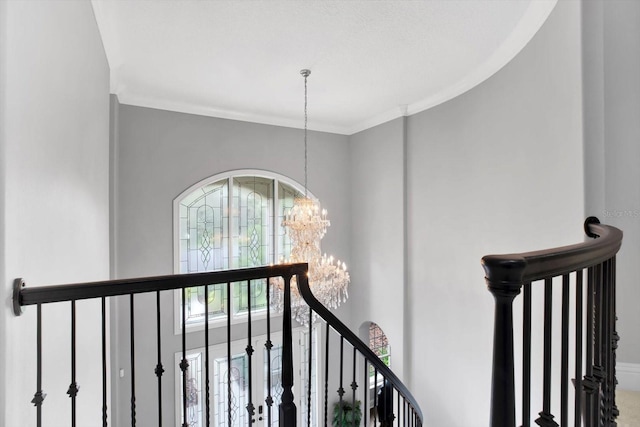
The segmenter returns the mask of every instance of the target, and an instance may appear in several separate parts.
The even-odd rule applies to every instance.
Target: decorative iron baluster
[[[76,399],[79,389],[76,380],[76,307],[75,300],[71,300],[71,382],[67,391],[67,393],[71,399],[71,423],[72,427],[76,427]]]
[[[612,400],[611,419],[612,425],[615,425],[615,421],[619,415],[619,411],[616,405],[616,386],[617,382],[616,375],[616,351],[618,347],[618,342],[620,339],[616,329],[617,314],[616,307],[616,258],[614,255],[611,260],[611,272],[612,276],[610,285],[611,291],[611,324],[612,336],[611,341],[612,345],[611,356],[611,369],[609,382],[612,386]]]
[[[228,426],[231,427],[232,425],[232,386],[231,388],[232,381],[231,377],[232,365],[231,342],[231,317],[232,315],[231,284],[229,281],[227,284],[227,408]]]
[[[307,388],[307,427],[311,427],[311,407],[312,375],[313,337],[313,309],[309,308],[308,331],[309,340],[308,351],[308,374],[307,381],[308,379]]]
[[[324,392],[324,427],[328,427],[328,391],[329,371],[329,367],[330,333],[330,324],[326,322],[325,350],[325,367]]]
[[[37,304],[37,316],[36,349],[36,379],[37,383],[36,392],[33,399],[31,401],[36,408],[37,427],[42,427],[42,404],[46,396],[42,389],[42,317],[41,304]]]
[[[155,368],[154,372],[157,377],[158,385],[158,426],[162,427],[162,377],[164,370],[161,359],[161,319],[160,296],[160,291],[156,291],[156,329],[157,351],[157,364]]]
[[[568,363],[569,365],[569,274],[564,274],[562,278],[561,324],[561,410],[560,425],[564,426],[568,426],[568,386],[569,380],[568,376],[569,368]]]
[[[182,427],[188,427],[188,408],[187,401],[188,397],[187,388],[187,373],[189,365],[186,355],[186,288],[183,287],[181,291],[182,299],[182,316],[181,329],[182,359],[179,365],[182,375],[182,392],[183,420]]]
[[[131,426],[135,427],[136,423],[136,405],[135,382],[135,325],[134,318],[135,320],[134,309],[134,295],[133,292],[130,296],[130,352],[131,374],[131,403],[130,401],[131,409]]]
[[[358,387],[356,380],[356,360],[357,352],[355,346],[353,349],[353,354],[352,380],[351,386],[352,390],[352,403],[351,401],[352,414],[356,414],[355,413],[356,401],[356,391]],[[355,415],[354,415],[352,421],[352,425],[355,427]]]
[[[594,356],[593,373],[596,383],[596,390],[594,394],[595,401],[594,410],[594,425],[599,425],[603,417],[603,405],[602,392],[605,375],[603,363],[603,350],[602,345],[604,340],[603,337],[603,294],[602,290],[603,280],[603,273],[602,264],[598,264],[595,268],[594,297]]]
[[[377,425],[378,421],[378,392],[379,392],[377,384],[378,384],[378,371],[376,367],[374,367],[374,400],[373,405],[375,409],[374,412],[374,425]]]
[[[528,283],[523,286],[524,290],[523,313],[523,364],[522,381],[523,395],[522,406],[523,404],[522,415],[523,427],[530,427],[531,411],[530,413],[531,401],[531,327],[532,305],[532,294],[531,283]]]
[[[271,351],[273,347],[273,344],[271,340],[271,331],[270,296],[271,286],[268,285],[272,282],[270,277],[267,282],[266,293],[266,298],[267,316],[266,320],[267,328],[267,339],[265,343],[265,347],[267,356],[267,395],[265,402],[267,409],[267,427],[272,427],[272,406],[273,404],[271,376],[272,369],[271,364]]]
[[[248,360],[248,389],[249,401],[246,407],[248,418],[251,422],[255,422],[254,415],[255,417],[255,408],[252,401],[252,392],[253,388],[252,375],[252,359],[254,350],[251,341],[252,337],[251,304],[251,281],[247,281],[247,311],[248,315],[247,324],[247,340],[246,352]]]
[[[106,298],[102,296],[101,301],[101,324],[102,346],[102,416],[102,423],[103,427],[107,427],[107,413],[108,415],[107,406],[107,356],[106,329]]]
[[[363,356],[363,383],[365,388],[363,392],[363,425],[367,427],[369,420],[368,399],[369,389],[368,391],[369,381],[368,373],[369,365],[367,359]],[[375,391],[375,385],[374,388]]]
[[[540,417],[535,422],[542,427],[556,427],[559,425],[554,421],[554,417],[551,413],[551,391],[552,337],[552,278],[547,278],[544,284],[544,322],[543,369],[543,410],[539,413]]]
[[[583,344],[582,340],[583,328],[583,306],[584,302],[583,295],[583,270],[576,271],[576,285],[575,320],[575,387],[574,423],[576,427],[581,427],[583,401],[582,400],[583,395],[582,378],[582,356]]]
[[[610,392],[609,378],[610,366],[610,323],[609,303],[610,265],[609,259],[602,264],[602,286],[601,290],[602,294],[601,299],[602,306],[601,355],[601,363],[603,370],[603,377],[601,385],[601,409],[602,423],[608,425],[610,418]]]
[[[587,340],[586,347],[586,374],[583,380],[583,388],[586,394],[585,410],[586,414],[585,425],[590,426],[594,421],[594,395],[597,389],[597,382],[593,374],[593,370],[594,324],[595,320],[594,311],[594,267],[589,267],[588,272],[587,297],[587,308],[586,321],[587,327],[586,336]]]
[[[208,283],[205,287],[205,417],[206,427],[210,427],[210,383],[209,360],[209,287]]]

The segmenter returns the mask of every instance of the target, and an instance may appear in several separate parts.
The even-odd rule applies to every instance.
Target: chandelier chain
[[[307,185],[308,181],[308,175],[307,156],[308,158],[307,149],[307,125],[308,119],[307,106],[308,102],[307,101],[308,97],[307,92],[307,78],[310,73],[303,73],[304,79],[305,90],[304,105],[304,117],[305,121],[304,122],[304,175],[305,173],[304,181],[305,197],[309,196],[308,195]]]

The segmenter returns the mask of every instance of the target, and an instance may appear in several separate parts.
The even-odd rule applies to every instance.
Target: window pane
[[[229,404],[231,407],[231,426],[249,426],[251,424],[246,407],[250,400],[248,385],[248,358],[246,354],[232,355],[230,373],[226,357],[222,358],[218,358],[214,360],[214,399],[215,425],[220,426],[229,426],[228,420],[229,414]]]
[[[186,288],[186,297],[187,323],[196,322],[204,322],[205,298],[205,286]],[[226,316],[227,299],[226,284],[209,285],[208,303],[209,305],[209,317],[213,319]]]
[[[270,352],[271,356],[271,371],[268,370],[269,365],[267,363],[269,353],[267,349],[263,349],[265,362],[264,365],[264,378],[268,378],[270,375],[270,382],[271,388],[269,391],[267,380],[264,381],[265,391],[265,396],[271,396],[272,400],[271,413],[271,427],[275,427],[279,426],[279,406],[281,402],[282,394],[284,390],[282,386],[282,345],[273,346]],[[267,420],[267,416],[265,415],[264,419]]]
[[[285,231],[285,227],[282,226],[285,216],[292,208],[296,197],[302,197],[303,194],[283,183],[279,183],[278,188],[278,193],[279,205],[277,222],[276,226],[278,231],[278,256],[282,259],[288,259],[291,251],[291,243],[289,235]]]
[[[229,264],[228,247],[228,180],[221,180],[206,185],[190,193],[179,204],[180,273],[190,273],[228,269]],[[189,323],[200,321],[204,318],[204,287],[187,289],[186,308],[186,316]],[[226,292],[219,286],[210,286],[209,303],[209,310],[213,317],[224,315],[226,307]]]
[[[227,205],[228,191],[226,179],[203,187],[187,196],[180,204],[180,239],[181,247],[187,252],[181,254],[181,273],[188,273],[228,269],[228,212]]]
[[[272,206],[273,200],[273,193],[272,189],[273,183],[271,179],[256,177],[238,177],[233,179],[233,213],[234,217],[232,246],[233,250],[232,268],[240,268],[266,265],[273,261],[272,243],[273,239],[273,210]]]
[[[251,292],[251,308],[252,312],[266,310],[267,304],[266,296],[267,288],[267,283],[266,279],[250,280]],[[234,313],[246,313],[248,309],[248,297],[247,282],[233,283],[234,288],[233,292],[234,304]]]
[[[187,395],[186,399],[187,407],[187,425],[190,427],[200,427],[202,424],[202,414],[203,410],[202,395],[202,360],[201,353],[187,355],[187,359],[189,366],[187,369],[187,382],[186,389]],[[180,419],[182,424],[184,415],[182,403],[184,401],[183,398],[182,376],[180,376],[180,403]]]

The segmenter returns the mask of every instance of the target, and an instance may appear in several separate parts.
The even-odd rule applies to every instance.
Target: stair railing
[[[422,414],[416,400],[392,371],[351,331],[313,297],[307,278],[307,264],[287,264],[244,269],[115,280],[65,285],[26,287],[23,279],[15,279],[13,301],[14,313],[18,316],[29,306],[36,305],[36,360],[35,379],[36,391],[32,401],[36,408],[36,426],[42,427],[44,398],[42,359],[51,355],[52,348],[43,348],[43,322],[47,325],[47,331],[55,329],[69,330],[70,340],[70,383],[67,393],[70,399],[69,413],[72,427],[77,425],[76,403],[83,378],[76,378],[77,363],[95,363],[76,353],[76,323],[85,320],[76,316],[76,306],[84,300],[97,299],[101,301],[101,325],[96,325],[101,335],[102,357],[101,363],[102,375],[102,410],[91,423],[95,425],[99,419],[103,427],[109,426],[109,401],[108,379],[111,375],[108,353],[108,298],[119,296],[129,305],[129,327],[129,340],[130,404],[130,423],[132,427],[140,421],[145,425],[176,425],[162,405],[166,358],[173,358],[173,353],[163,349],[161,323],[161,316],[173,315],[161,312],[161,293],[178,291],[180,303],[181,350],[176,369],[180,376],[182,400],[181,404],[180,425],[186,427],[193,425],[188,412],[189,374],[188,345],[203,341],[195,335],[202,333],[204,337],[204,358],[202,395],[203,413],[197,425],[207,426],[216,425],[210,391],[209,316],[204,315],[204,330],[187,333],[186,314],[187,288],[204,287],[204,295],[208,296],[211,288],[223,289],[229,305],[233,283],[247,284],[247,322],[232,323],[230,308],[226,310],[227,367],[232,365],[231,340],[239,327],[247,341],[246,350],[249,367],[256,351],[265,351],[270,364],[274,344],[271,331],[272,316],[282,315],[282,349],[280,366],[269,365],[268,371],[280,372],[279,382],[282,394],[273,396],[271,384],[267,383],[268,394],[264,401],[255,402],[250,398],[240,410],[248,424],[263,419],[267,426],[294,427],[305,413],[307,426],[334,425],[334,419],[340,419],[338,426],[358,426],[359,417],[366,427],[372,421],[382,426],[418,427],[422,425]],[[158,413],[152,419],[140,420],[136,386],[136,368],[152,370],[157,378],[157,408],[145,408],[144,414]],[[297,283],[298,291],[312,308],[306,343],[294,342],[291,306],[291,286],[293,279]],[[252,320],[252,292],[258,282],[266,286],[266,342],[263,349],[254,348],[252,325],[259,320]],[[136,343],[136,315],[140,315],[140,309],[148,316],[152,313],[156,320],[156,330],[142,332],[156,338],[156,349]],[[71,325],[56,323],[44,307],[51,303],[69,303]],[[266,284],[283,283],[283,313],[274,313],[269,303],[273,290]],[[231,369],[227,369],[227,426],[243,422],[232,418],[231,397]],[[294,370],[293,353],[308,356],[305,376]],[[140,366],[143,352],[157,353],[157,364],[153,366]],[[321,341],[324,348],[323,360],[315,360],[312,348],[320,346]],[[318,325],[312,321],[317,317],[325,321],[323,334],[314,333]],[[248,388],[251,397],[251,388],[260,389],[265,384],[253,384],[249,368]],[[294,383],[300,385],[304,382],[306,392],[294,396]],[[148,304],[150,300],[136,297],[146,292],[155,296],[153,307]],[[204,297],[204,313],[209,313],[208,297]],[[364,407],[363,416],[355,416],[358,407]],[[338,412],[330,413],[329,408],[335,405]],[[321,388],[325,398],[316,395]],[[329,390],[337,390],[337,398]]]
[[[191,426],[187,413],[187,372],[189,368],[186,343],[187,339],[185,315],[186,289],[203,286],[207,295],[211,286],[219,284],[226,288],[227,301],[231,302],[231,286],[235,283],[246,283],[250,293],[256,281],[261,281],[266,285],[272,278],[283,278],[285,299],[289,299],[291,279],[295,276],[298,284],[306,284],[307,264],[289,264],[245,269],[116,280],[64,285],[26,287],[22,279],[15,279],[13,294],[13,307],[15,315],[20,316],[27,305],[37,306],[36,329],[36,392],[32,401],[36,408],[36,426],[41,427],[43,422],[43,405],[46,395],[43,389],[42,378],[43,347],[42,342],[43,306],[50,303],[65,302],[70,303],[71,319],[70,331],[71,343],[70,377],[71,382],[67,393],[71,399],[70,406],[71,426],[76,427],[76,398],[80,389],[76,376],[76,302],[89,299],[101,299],[102,375],[102,413],[98,415],[103,427],[108,427],[108,394],[107,385],[110,372],[107,356],[107,319],[106,298],[117,296],[128,296],[130,305],[130,370],[131,374],[130,409],[131,427],[138,423],[136,395],[136,353],[147,349],[135,349],[135,296],[144,293],[156,293],[157,339],[158,362],[154,370],[157,377],[158,394],[157,413],[157,425],[163,425],[162,393],[164,365],[161,341],[161,316],[160,293],[164,291],[181,290],[181,327],[182,355],[179,365],[182,383],[182,407],[181,426],[186,427]],[[296,426],[296,407],[293,396],[294,375],[292,360],[292,338],[291,305],[285,300],[282,319],[283,329],[281,386],[283,391],[278,410],[280,426]],[[205,344],[206,394],[204,398],[206,415],[205,426],[211,425],[209,357],[209,316],[205,316],[204,336]],[[247,297],[249,318],[246,323],[232,326],[247,329],[247,353],[250,359],[255,350],[252,345],[251,296]],[[265,416],[270,424],[272,414],[273,396],[269,395],[266,400],[267,410]],[[255,406],[251,399],[243,410],[248,411],[248,419],[256,419]],[[231,343],[231,310],[227,310],[227,343]],[[273,314],[267,303],[267,337],[271,336],[270,318]],[[232,354],[228,345],[227,366],[231,366]],[[227,425],[234,425],[229,406]],[[49,328],[59,327],[51,319],[47,319]],[[272,350],[270,338],[265,345],[266,351]],[[205,313],[208,313],[207,298],[205,298]],[[231,377],[226,381],[230,388]],[[231,369],[227,369],[227,375],[231,375]],[[232,400],[227,398],[230,407]],[[150,420],[144,420],[146,426]]]
[[[617,228],[601,224],[596,217],[589,217],[583,226],[589,239],[585,243],[546,250],[517,254],[484,256],[482,260],[488,288],[495,298],[495,314],[490,422],[491,427],[516,427],[516,400],[521,401],[520,419],[523,427],[531,426],[532,378],[532,321],[532,293],[542,286],[544,304],[543,310],[542,393],[542,406],[535,423],[543,427],[566,426],[572,425],[589,427],[614,426],[618,411],[615,402],[615,376],[616,350],[619,337],[616,330],[616,316],[615,257],[621,246],[622,232]],[[522,337],[522,390],[517,399],[515,382],[513,302],[523,290]],[[553,351],[553,297],[555,284],[561,285],[560,352]],[[559,355],[560,378],[552,381],[553,354]],[[560,390],[553,403],[560,408],[560,413],[552,414],[552,392],[557,393],[558,385]],[[570,331],[570,304],[574,305],[574,331]],[[574,386],[573,407],[570,407],[570,384]],[[574,372],[569,373],[571,352]],[[554,418],[559,415],[559,425]]]
[[[315,298],[309,283],[305,281],[298,284],[299,293],[310,308],[308,325],[310,333],[316,314],[325,324],[324,340],[325,344],[324,355],[325,367],[324,371],[325,375],[323,387],[324,393],[324,413],[325,427],[329,418],[328,398],[331,368],[330,363],[332,359],[330,345],[333,336],[334,345],[339,345],[339,365],[332,368],[338,371],[339,387],[337,391],[339,398],[336,406],[338,413],[333,416],[341,418],[340,409],[346,404],[351,408],[355,407],[359,398],[363,399],[362,405],[365,409],[362,419],[362,426],[377,425],[384,427],[393,426],[420,427],[423,423],[423,414],[417,401],[405,385],[395,374],[361,339]],[[359,386],[369,387],[373,384],[373,397],[366,391],[358,393]],[[359,426],[352,418],[352,423],[338,424],[340,426]],[[345,341],[351,348],[351,355],[348,354],[349,349],[345,350]],[[351,363],[351,367],[345,367],[345,358]],[[369,407],[373,408],[370,414],[365,410]],[[345,391],[345,386],[351,388],[351,392]],[[362,378],[362,382],[358,383],[358,378]],[[308,396],[312,395],[309,389]],[[308,420],[307,425],[312,425]]]

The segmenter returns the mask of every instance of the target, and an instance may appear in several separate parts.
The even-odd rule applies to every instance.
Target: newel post
[[[498,256],[487,256],[482,259],[487,285],[495,300],[495,309],[491,400],[490,427],[515,427],[516,420],[515,411],[514,351],[513,324],[513,300],[520,292],[523,285],[523,275],[526,264],[525,259],[508,259]]]
[[[294,401],[293,389],[294,379],[292,340],[293,342],[292,331],[291,290],[291,275],[284,278],[284,297],[282,343],[282,381],[283,391],[279,408],[279,427],[295,427],[297,418],[297,410]],[[298,275],[298,280],[302,275]]]

